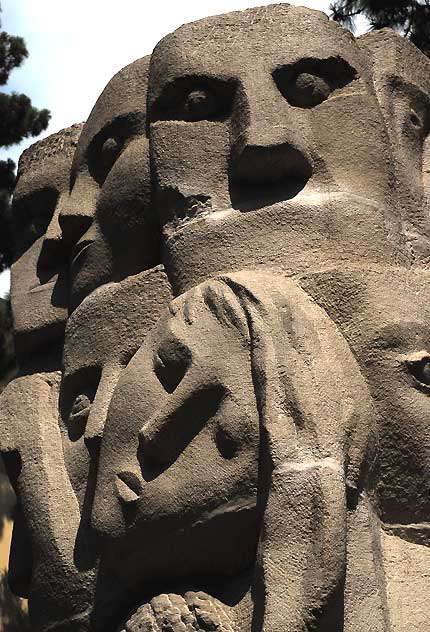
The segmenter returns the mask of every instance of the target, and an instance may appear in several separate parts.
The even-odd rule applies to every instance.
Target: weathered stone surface
[[[148,142],[146,134],[146,98],[149,58],[145,57],[134,62],[117,73],[108,84],[97,101],[83,129],[74,158],[71,173],[72,186],[69,199],[62,209],[60,219],[64,237],[70,247],[70,308],[74,309],[86,295],[103,283],[113,280],[119,280],[160,263],[158,229],[151,212],[151,185]]]
[[[401,36],[387,29],[357,38],[317,11],[281,4],[202,19],[165,36],[152,53],[121,70],[107,85],[82,128],[75,126],[31,147],[22,157],[14,207],[17,242],[11,289],[21,372],[0,397],[0,449],[19,500],[10,569],[10,582],[17,593],[28,595],[32,620],[38,632],[308,632],[430,632],[427,610],[430,518],[430,444],[428,403],[430,394],[429,279],[430,61]],[[52,198],[47,220],[34,233],[31,219]]]
[[[68,265],[58,217],[63,202],[68,193],[71,163],[82,127],[82,123],[65,129],[33,145],[23,153],[19,161],[17,181],[13,199],[13,224],[15,261],[12,266],[11,300],[14,322],[17,355],[30,356],[36,348],[44,356],[49,345],[58,346],[61,340],[67,315],[68,295],[67,283]]]

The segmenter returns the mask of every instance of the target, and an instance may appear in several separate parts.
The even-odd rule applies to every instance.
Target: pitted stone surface
[[[357,38],[319,12],[283,3],[206,18],[183,26],[159,41],[153,52],[121,69],[108,83],[83,125],[75,125],[34,144],[21,157],[14,200],[15,256],[11,295],[20,372],[0,396],[0,450],[18,498],[9,575],[15,593],[28,597],[31,621],[38,632],[430,632],[427,610],[430,528],[430,289],[430,61],[407,40],[387,29]]]

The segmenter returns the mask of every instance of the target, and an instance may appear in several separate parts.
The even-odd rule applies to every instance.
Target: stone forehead
[[[400,319],[425,323],[429,318],[430,310],[428,306],[430,297],[430,272],[420,268],[415,269],[389,266],[366,266],[343,265],[309,273],[297,279],[299,284],[329,311],[335,313],[344,323],[356,321],[361,324],[364,332],[369,321],[381,322],[381,317],[388,322]],[[391,312],[387,307],[391,307],[395,310]]]
[[[255,36],[257,48],[259,41],[263,48],[281,46],[282,40],[276,40],[276,34],[288,39],[289,31],[293,37],[299,32],[306,38],[306,35],[316,37],[322,48],[327,44],[327,38],[338,41],[341,37],[347,44],[355,40],[351,33],[334,22],[330,21],[325,13],[316,10],[284,4],[274,4],[210,17],[183,25],[173,32],[162,39],[155,49],[153,55],[165,54],[165,49],[177,47],[196,56],[200,48],[207,46],[216,46],[218,41],[223,48],[234,48],[237,54],[240,54],[244,33],[251,39]],[[318,37],[320,28],[324,28],[324,39]],[[306,39],[299,44],[307,44]]]
[[[75,151],[84,123],[79,123],[73,125],[47,137],[33,144],[23,152],[19,160],[18,171],[18,177],[39,166],[40,162],[60,155],[62,158],[71,159]]]
[[[294,63],[303,58],[322,59],[342,55],[359,73],[367,76],[367,68],[363,60],[365,56],[356,44],[355,39],[350,32],[328,18],[324,13],[310,9],[283,4],[279,4],[211,17],[182,26],[159,42],[153,52],[151,60],[150,83],[150,104],[156,96],[161,87],[176,77],[190,75],[215,76],[224,78],[252,76],[261,71],[273,72],[279,65]]]
[[[430,59],[421,52],[417,47],[404,37],[392,30],[387,28],[365,34],[358,39],[358,43],[369,55],[375,82],[399,78],[405,83],[417,86],[430,96]]]
[[[170,35],[177,35],[184,39],[189,35],[192,43],[196,35],[209,31],[213,36],[218,34],[224,39],[228,39],[230,28],[234,29],[259,30],[259,27],[282,27],[284,23],[291,24],[298,23],[314,25],[316,21],[326,24],[330,24],[327,15],[321,11],[295,6],[285,3],[281,3],[237,11],[208,17],[182,25]]]
[[[84,152],[94,136],[98,133],[108,124],[114,120],[132,113],[145,114],[147,93],[148,75],[150,56],[146,56],[135,61],[123,68],[110,80],[97,100],[82,131],[77,153],[79,157]]]

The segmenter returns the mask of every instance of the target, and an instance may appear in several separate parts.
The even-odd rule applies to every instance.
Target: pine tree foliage
[[[15,68],[20,66],[26,57],[28,57],[28,52],[23,38],[16,36],[12,36],[5,32],[0,32],[0,85],[5,85],[9,78],[10,72]]]
[[[330,6],[331,18],[349,28],[353,31],[355,19],[360,15],[364,16],[369,21],[371,29],[392,28],[400,32],[419,48],[425,55],[430,56],[430,0],[337,0]]]
[[[31,98],[24,94],[0,92],[0,147],[8,147],[20,142],[25,138],[37,136],[48,127],[50,116],[49,110],[44,109],[40,110],[32,106]],[[12,248],[10,230],[10,201],[15,179],[15,166],[12,160],[0,161],[0,272],[9,266],[11,262]],[[27,57],[28,53],[24,40],[18,36],[13,36],[4,31],[0,31],[0,86],[6,84],[12,71],[20,66]]]

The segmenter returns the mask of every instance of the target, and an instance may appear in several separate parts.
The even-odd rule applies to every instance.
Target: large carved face
[[[59,211],[64,200],[68,195],[71,160],[81,129],[81,125],[75,125],[36,143],[25,152],[21,158],[17,184],[13,199],[13,218],[15,261],[12,266],[12,278],[11,297],[17,346],[19,351],[24,350],[28,353],[42,344],[46,345],[60,338],[63,332],[67,311],[67,265],[58,218]]]
[[[386,141],[383,122],[365,67],[365,58],[350,33],[329,21],[322,13],[283,4],[210,18],[184,26],[162,40],[154,50],[151,60],[149,92],[150,141],[157,206],[166,237],[166,267],[180,290],[218,272],[271,262],[297,271],[317,240],[321,258],[335,257],[341,251],[352,260],[366,252],[370,258],[379,258],[386,238],[382,209],[389,195]],[[353,220],[361,238],[352,238],[348,227]]]
[[[84,127],[74,158],[71,174],[71,193],[60,214],[60,222],[70,253],[70,274],[71,308],[75,308],[93,289],[110,280],[118,280],[157,264],[158,240],[149,220],[150,186],[148,144],[145,131],[146,119],[146,92],[149,58],[142,58],[126,67],[111,79],[96,103]]]
[[[306,287],[326,309],[341,329],[355,353],[370,388],[378,413],[381,473],[378,488],[380,507],[384,521],[391,524],[428,522],[430,515],[430,439],[428,430],[430,421],[430,384],[429,275],[398,268],[376,268],[338,272],[316,275],[313,290]]]
[[[123,582],[139,587],[141,595],[153,589],[153,582],[202,576],[214,580],[247,567],[252,558],[256,543],[255,511],[259,441],[258,418],[251,373],[246,326],[239,316],[240,308],[231,297],[221,301],[222,290],[213,285],[192,291],[174,302],[122,374],[111,403],[103,440],[93,522],[99,533],[107,540],[106,555],[114,572],[120,574]]]
[[[363,488],[363,461],[373,453],[373,414],[367,387],[344,338],[330,319],[299,287],[281,276],[246,271],[207,281],[174,300],[122,374],[112,398],[104,432],[92,522],[104,544],[101,557],[104,571],[118,576],[118,585],[128,590],[132,605],[168,588],[181,591],[192,586],[230,594],[232,578],[247,589],[257,574],[273,595],[287,594],[278,573],[287,574],[290,589],[294,581],[306,582],[303,571],[326,587],[321,592],[337,586],[344,564],[345,491],[347,478],[352,491]],[[268,607],[268,619],[293,620],[312,617],[319,598],[310,591],[285,602],[285,609]],[[318,539],[317,531],[325,540],[330,561],[310,544],[309,538]],[[146,615],[144,606],[129,623],[144,625]],[[275,622],[266,629],[283,629]]]

